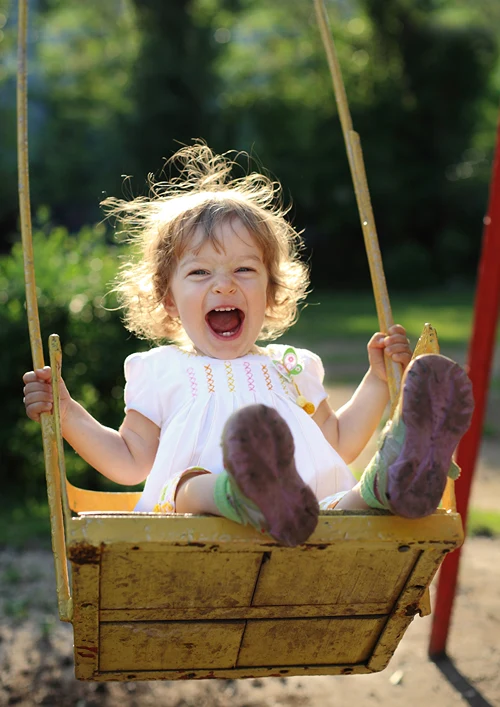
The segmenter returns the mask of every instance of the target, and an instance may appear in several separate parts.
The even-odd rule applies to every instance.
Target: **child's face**
[[[195,232],[191,248],[187,248],[179,260],[173,275],[170,289],[165,301],[165,308],[171,316],[180,318],[185,331],[197,349],[206,355],[220,359],[233,359],[247,354],[254,344],[261,330],[267,307],[268,274],[264,264],[262,251],[240,219],[236,218],[224,223],[216,229],[215,234],[222,247],[219,253],[208,240],[199,247],[201,241],[200,234]]]

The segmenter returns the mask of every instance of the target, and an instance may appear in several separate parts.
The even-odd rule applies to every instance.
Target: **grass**
[[[327,382],[350,383],[359,381],[366,370],[367,361],[366,344],[373,333],[379,330],[374,298],[370,292],[331,293],[318,291],[310,295],[302,310],[299,320],[293,328],[282,337],[281,341],[313,350],[321,356],[325,369]],[[391,298],[393,320],[405,327],[413,347],[427,322],[431,323],[437,331],[442,352],[454,358],[456,349],[460,349],[464,358],[472,328],[473,308],[473,291],[465,289],[459,292],[419,292],[414,294],[398,293]]]
[[[500,535],[500,511],[494,511],[472,508],[469,513],[467,528],[467,534],[472,537],[476,536],[499,537]]]
[[[13,499],[11,503],[0,506],[0,547],[7,546],[16,549],[23,549],[30,547],[50,548],[50,523],[48,507],[46,500],[40,501],[32,498],[22,502],[18,499]]]
[[[308,299],[298,322],[286,338],[299,340],[305,345],[345,339],[367,341],[370,335],[379,329],[373,296],[369,293],[350,293],[314,292]],[[421,332],[424,323],[429,322],[436,328],[442,346],[465,346],[470,336],[473,311],[473,292],[468,290],[454,292],[448,291],[439,292],[397,293],[391,299],[393,319],[405,327],[411,340],[415,342]]]

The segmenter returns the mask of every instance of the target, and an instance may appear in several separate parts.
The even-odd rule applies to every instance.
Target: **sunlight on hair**
[[[180,321],[170,316],[163,306],[171,277],[179,258],[192,241],[195,231],[202,234],[202,241],[209,240],[216,248],[220,247],[216,235],[217,227],[228,221],[240,219],[255,239],[262,251],[269,278],[269,305],[259,339],[274,339],[285,331],[296,321],[298,304],[306,295],[309,282],[308,269],[299,256],[303,243],[300,235],[284,217],[289,209],[283,207],[281,185],[261,173],[253,172],[232,179],[232,171],[242,168],[234,159],[242,155],[250,159],[245,153],[229,152],[218,156],[202,141],[191,146],[183,147],[168,160],[166,167],[177,169],[179,175],[167,181],[156,182],[149,176],[150,195],[129,201],[109,198],[101,203],[109,216],[116,218],[120,224],[120,231],[131,245],[131,256],[120,269],[115,288],[124,312],[125,326],[138,336],[155,342],[164,341],[184,342],[186,337]]]

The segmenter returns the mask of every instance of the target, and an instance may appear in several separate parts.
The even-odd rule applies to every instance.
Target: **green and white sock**
[[[267,532],[267,526],[265,518],[258,507],[241,492],[234,479],[227,471],[224,471],[217,475],[214,491],[214,501],[221,515],[233,521],[243,525],[250,525],[261,532]]]

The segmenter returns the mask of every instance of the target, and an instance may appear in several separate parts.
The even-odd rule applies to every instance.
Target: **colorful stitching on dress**
[[[187,369],[186,369],[189,379],[192,395],[195,399],[197,397],[198,393],[198,388],[194,369],[191,367]]]
[[[180,353],[188,357],[192,357],[198,355],[195,351],[186,349],[185,347],[177,346],[175,346]]]
[[[279,375],[279,379],[284,392],[285,392],[286,395],[290,397],[290,391],[286,385],[284,377],[280,376]]]
[[[207,380],[208,390],[209,393],[215,393],[215,387],[214,380],[210,364],[205,364],[204,367]]]
[[[271,380],[267,366],[265,364],[261,364],[262,369],[266,384],[268,390],[272,390],[273,388]]]
[[[245,372],[247,379],[249,391],[254,392],[255,392],[255,383],[252,372],[250,363],[246,360],[243,364]]]
[[[224,361],[224,363],[227,379],[228,384],[228,388],[230,392],[235,392],[235,384],[234,377],[231,364],[229,361]]]

